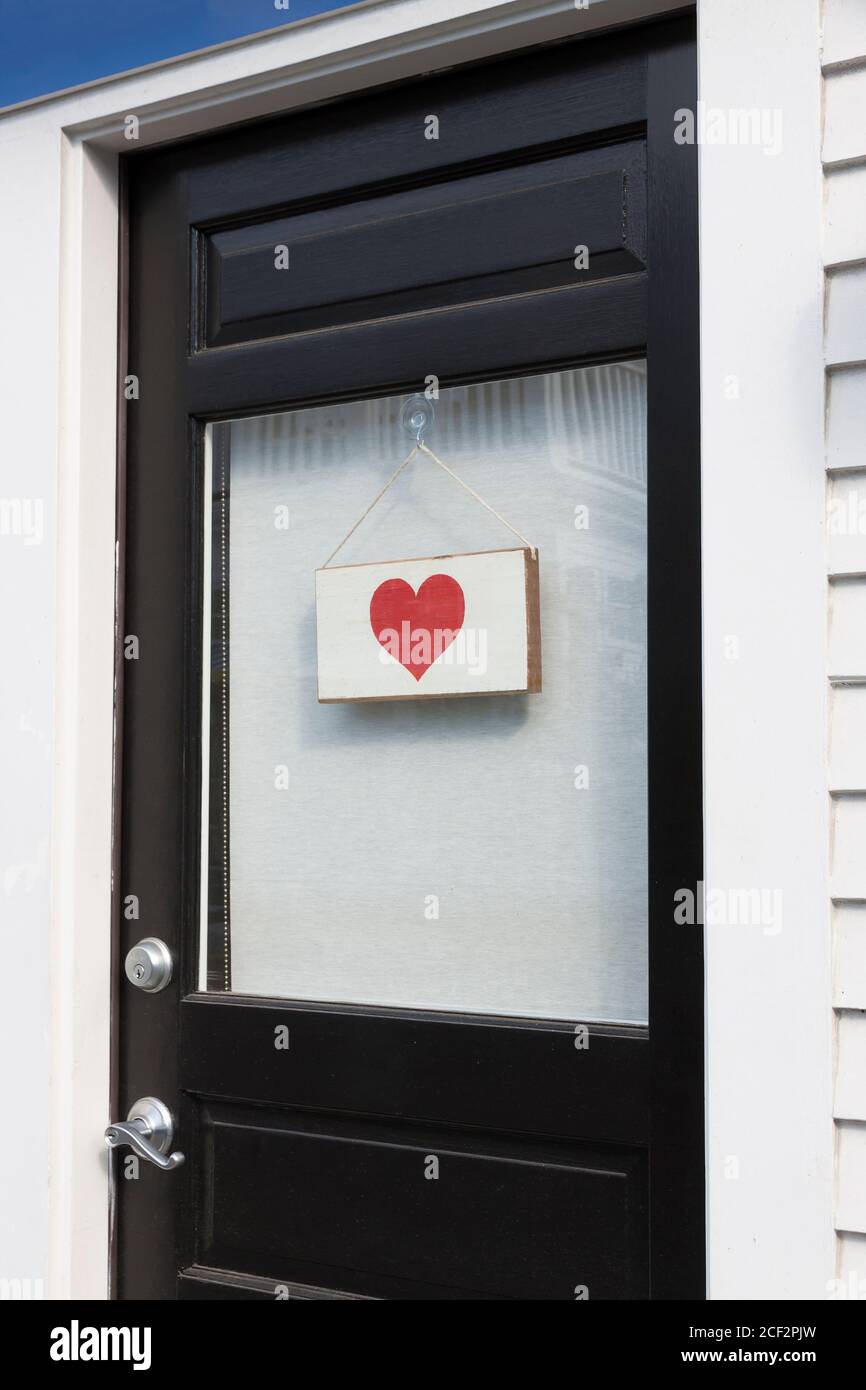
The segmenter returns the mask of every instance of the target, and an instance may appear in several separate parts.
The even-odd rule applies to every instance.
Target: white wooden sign
[[[522,548],[327,568],[316,571],[318,694],[319,702],[424,699],[450,696],[537,692],[541,690],[540,622],[537,553]]]

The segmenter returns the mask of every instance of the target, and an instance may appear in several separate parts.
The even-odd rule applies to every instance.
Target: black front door
[[[116,1104],[123,1117],[138,1098],[156,1095],[171,1110],[184,1165],[173,1171],[117,1158],[117,1298],[631,1299],[704,1297],[702,956],[699,932],[674,922],[675,892],[701,879],[699,494],[695,149],[675,142],[675,111],[695,104],[695,50],[691,23],[680,20],[514,56],[127,159],[129,303],[125,536]],[[314,575],[412,447],[400,418],[406,396],[425,391],[436,407],[429,446],[539,550],[543,686],[536,694],[330,705],[317,701]],[[517,543],[499,521],[421,454],[351,537],[339,564],[497,550]],[[122,957],[143,937],[164,940],[175,960],[170,984],[152,993],[123,978]]]

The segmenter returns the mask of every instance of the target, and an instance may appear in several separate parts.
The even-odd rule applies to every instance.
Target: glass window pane
[[[287,412],[212,427],[207,466],[206,560],[215,580],[204,607],[212,660],[206,678],[206,737],[203,986],[256,995],[547,1018],[645,1022],[647,989],[646,568],[645,367],[636,361],[442,390],[429,443],[440,458],[539,548],[543,686],[541,694],[342,704],[318,704],[314,575],[405,457],[411,443],[399,423],[404,396]],[[520,542],[429,459],[420,454],[360,526],[335,561],[336,565],[500,549]]]

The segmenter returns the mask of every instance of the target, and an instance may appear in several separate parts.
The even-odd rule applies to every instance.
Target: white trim
[[[51,958],[51,1084],[48,1291],[52,1297],[104,1297],[107,1266],[106,1155],[100,1140],[108,1115],[113,725],[118,235],[116,158],[61,135],[60,155],[62,222],[59,307],[59,413],[57,487],[58,524]]]
[[[820,0],[702,0],[699,9],[699,88],[706,108],[781,110],[782,151],[768,156],[758,147],[703,146],[700,161],[703,608],[704,616],[705,870],[707,889],[757,888],[782,891],[782,932],[746,927],[708,927],[706,935],[709,1297],[822,1299],[833,1276],[830,958],[827,845],[825,644],[826,640],[822,356]],[[739,640],[739,658],[729,659],[728,636]],[[736,399],[725,393],[732,376],[739,382]]]

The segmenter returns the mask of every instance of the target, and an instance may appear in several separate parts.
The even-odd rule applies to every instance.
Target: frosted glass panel
[[[205,864],[203,966],[207,987],[254,995],[544,1018],[645,1022],[647,964],[646,493],[644,364],[633,362],[443,390],[429,442],[434,452],[539,548],[543,684],[542,693],[386,703],[318,704],[314,576],[411,447],[399,421],[404,396],[291,412],[214,427],[209,466],[206,556],[215,580],[204,609],[211,639]],[[423,454],[416,458],[339,554],[336,564],[350,564],[497,549],[520,542]]]

